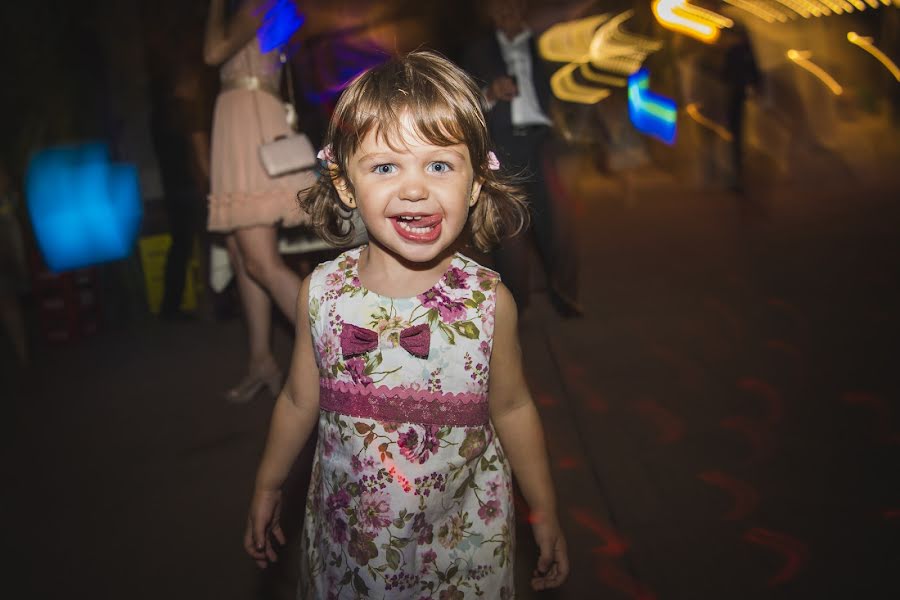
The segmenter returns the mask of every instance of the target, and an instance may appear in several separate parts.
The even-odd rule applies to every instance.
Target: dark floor
[[[535,399],[544,418],[572,560],[572,575],[562,590],[541,597],[575,599],[747,599],[900,598],[900,310],[900,178],[889,172],[876,181],[826,170],[802,181],[783,179],[742,198],[717,190],[698,191],[667,176],[645,177],[630,202],[622,202],[617,182],[606,177],[584,177],[575,185],[581,238],[584,320],[560,320],[538,290],[534,306],[522,318],[523,347]],[[290,598],[294,582],[292,546],[282,567],[262,577],[240,548],[245,511],[272,404],[264,395],[244,407],[224,405],[220,393],[240,377],[245,355],[240,321],[159,324],[147,318],[136,318],[74,344],[37,344],[32,368],[14,372],[4,347],[2,501],[9,558],[6,587],[26,598]],[[526,527],[519,527],[519,582],[537,559]],[[277,356],[286,363],[291,343],[289,332],[278,331]],[[294,506],[302,502],[305,463],[299,461]],[[520,583],[520,598],[539,597]]]

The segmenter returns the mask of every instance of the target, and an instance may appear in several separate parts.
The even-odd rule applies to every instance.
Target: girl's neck
[[[361,284],[364,288],[383,296],[395,298],[411,298],[432,288],[448,269],[455,253],[455,247],[450,247],[438,257],[426,263],[408,261],[380,246],[375,241],[371,241],[360,254],[358,269]]]

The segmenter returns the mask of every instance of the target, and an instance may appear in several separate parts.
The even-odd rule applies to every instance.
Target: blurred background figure
[[[268,2],[253,0],[226,4],[225,0],[211,0],[204,43],[204,58],[207,64],[219,67],[221,89],[216,102],[213,116],[208,230],[225,234],[228,254],[237,282],[248,330],[250,355],[247,376],[225,394],[228,401],[247,402],[264,386],[274,394],[280,389],[281,373],[271,351],[271,309],[273,301],[292,324],[294,320],[300,279],[283,261],[278,250],[278,226],[296,226],[308,220],[297,204],[296,193],[311,186],[315,177],[308,171],[271,179],[264,170],[257,153],[261,143],[289,133],[284,104],[280,97],[281,66],[278,51],[262,53],[257,36]]]
[[[547,280],[550,299],[561,315],[568,317],[580,316],[584,313],[577,302],[577,263],[574,252],[564,252],[562,243],[575,247],[570,235],[563,239],[560,221],[565,215],[555,206],[547,187],[544,169],[544,156],[551,138],[552,122],[548,116],[551,93],[548,74],[537,52],[536,38],[526,22],[526,0],[488,0],[485,10],[492,24],[492,32],[472,42],[463,51],[463,66],[481,83],[485,98],[486,116],[490,132],[503,168],[513,173],[522,173],[532,212],[532,228],[507,241],[494,252],[495,266],[512,292],[521,312],[528,306],[530,298],[530,249],[535,242]]]
[[[723,28],[715,45],[707,45],[684,36],[674,36],[672,46],[679,57],[676,66],[685,106],[690,106],[699,113],[706,124],[697,128],[698,140],[696,152],[699,169],[698,176],[701,184],[723,187],[741,196],[744,191],[745,149],[745,118],[750,94],[761,95],[762,75],[755,57],[748,31],[741,23],[735,23],[734,28]]]
[[[640,179],[643,168],[647,167],[651,161],[643,139],[630,122],[628,114],[627,98],[623,95],[617,95],[594,105],[592,113],[596,120],[596,127],[600,130],[599,142],[593,150],[593,164],[598,170],[618,180],[621,185],[622,202],[629,208],[637,203],[637,183]]]
[[[205,219],[205,197],[207,192],[209,175],[209,153],[208,112],[203,99],[199,75],[186,60],[175,60],[166,64],[168,68],[151,74],[151,134],[162,181],[164,202],[172,240],[165,262],[164,288],[160,317],[166,320],[178,320],[191,317],[181,310],[189,261],[193,251],[195,241]]]
[[[25,322],[19,296],[28,290],[27,266],[20,223],[16,214],[18,203],[18,197],[13,188],[13,184],[5,166],[0,163],[0,319],[5,333],[11,342],[21,367],[28,364],[27,335]]]
[[[737,194],[744,194],[744,121],[746,101],[750,93],[760,94],[762,79],[747,30],[737,22],[734,27],[723,29],[719,43],[724,47],[723,62],[720,76],[725,88],[725,105],[726,125],[732,136],[730,149],[731,169],[729,174],[728,187]]]

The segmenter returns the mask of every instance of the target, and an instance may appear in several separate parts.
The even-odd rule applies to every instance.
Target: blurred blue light
[[[628,78],[628,103],[630,119],[636,128],[643,133],[657,138],[669,145],[673,144],[676,136],[677,109],[674,101],[649,90],[649,72],[645,67]]]
[[[97,142],[45,149],[34,156],[29,163],[25,183],[28,209],[35,236],[46,263],[52,271],[58,272],[123,258],[131,253],[140,228],[142,211],[136,166],[128,164],[110,163],[106,144]]]
[[[272,0],[265,8],[266,12],[262,24],[257,32],[258,39],[261,51],[265,53],[285,45],[291,37],[303,24],[305,17],[298,13],[292,0]]]

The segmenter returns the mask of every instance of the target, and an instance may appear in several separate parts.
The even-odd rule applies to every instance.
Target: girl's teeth
[[[433,227],[412,227],[408,221],[402,220],[397,221],[403,229],[409,232],[419,234],[425,233],[433,229]]]

